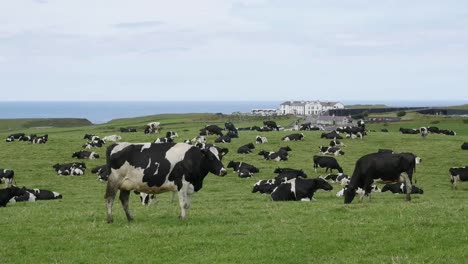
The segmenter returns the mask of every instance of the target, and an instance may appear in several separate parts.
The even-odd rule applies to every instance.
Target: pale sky
[[[242,0],[127,0],[0,0],[0,101],[30,100],[45,101],[74,100],[81,101],[134,100],[159,101],[188,100],[198,101],[261,100],[402,100],[468,100],[468,1],[458,0]]]

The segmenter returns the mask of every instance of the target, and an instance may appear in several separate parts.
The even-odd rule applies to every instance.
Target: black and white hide
[[[267,143],[268,141],[266,137],[261,136],[257,135],[255,140],[256,144],[260,144]]]
[[[0,207],[5,207],[8,202],[14,197],[17,196],[21,196],[26,194],[26,190],[23,189],[15,186],[12,186],[4,189],[0,189]]]
[[[385,192],[389,191],[395,194],[405,194],[406,192],[406,188],[405,183],[394,183],[392,184],[387,184],[382,187],[381,192]],[[413,185],[411,189],[411,194],[423,194],[424,192],[423,190]]]
[[[95,152],[85,151],[80,151],[72,154],[72,158],[83,159],[97,159],[101,156]]]
[[[258,173],[259,171],[259,169],[252,165],[244,162],[238,162],[230,161],[227,166],[227,168],[233,168],[234,172],[238,173],[238,176],[242,178],[247,178],[252,177],[254,173]]]
[[[237,153],[242,154],[248,154],[252,152],[252,149],[255,149],[255,147],[253,143],[249,143],[247,144],[242,146],[238,148]]]
[[[216,138],[214,142],[217,143],[231,143],[231,137],[228,136],[230,135],[223,135],[225,136],[221,136],[217,138]]]
[[[267,152],[263,150],[257,154],[263,156],[265,160],[286,161],[287,159],[288,161],[288,154],[283,152]]]
[[[452,185],[452,189],[456,189],[457,187],[457,181],[462,181],[460,182],[468,181],[468,166],[464,166],[466,167],[453,167],[449,169],[450,180],[451,180]]]
[[[343,155],[346,153],[340,149],[342,148],[334,147],[326,147],[320,146],[319,149],[321,154],[328,155],[335,155],[335,156],[339,155]]]
[[[331,191],[333,188],[325,179],[321,178],[310,179],[294,178],[279,185],[274,189],[271,195],[273,201],[311,201],[315,193],[318,189],[322,189],[326,191]]]
[[[254,193],[258,192],[264,194],[271,194],[276,187],[277,187],[279,183],[274,179],[270,179],[268,180],[261,180],[255,183],[252,190],[252,193]]]
[[[285,136],[281,139],[284,141],[298,141],[303,139],[304,138],[304,134],[302,133],[298,134],[293,134]]]
[[[14,171],[10,169],[0,169],[0,183],[5,183],[6,187],[9,187],[16,183],[14,177]]]
[[[221,153],[218,148],[212,147],[205,149],[200,149],[194,146],[182,143],[152,144],[148,143],[138,144],[126,143],[112,144],[107,150],[107,164],[110,170],[105,197],[107,204],[107,223],[113,223],[112,206],[117,192],[120,191],[120,199],[128,220],[134,220],[129,208],[129,199],[130,191],[144,192],[150,194],[156,194],[169,191],[178,192],[180,209],[180,219],[185,219],[187,211],[190,207],[190,198],[193,193],[198,191],[202,188],[204,178],[209,172],[221,176],[226,176],[226,171],[220,159],[229,151],[225,148]]]

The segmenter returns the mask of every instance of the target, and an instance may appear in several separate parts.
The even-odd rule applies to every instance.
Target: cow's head
[[[326,191],[331,191],[333,189],[332,185],[329,184],[324,178],[320,177],[315,179],[314,180],[316,184],[317,188],[318,189],[322,189]]]
[[[18,186],[12,186],[5,189],[9,190],[9,194],[12,196],[19,196],[23,195],[27,193],[26,189],[17,187]]]
[[[202,151],[206,157],[205,164],[209,172],[210,172],[219,176],[224,176],[228,173],[227,172],[223,165],[221,161],[223,156],[227,154],[229,150],[226,148],[220,148],[212,146],[208,148],[202,149]]]
[[[347,187],[345,187],[344,194],[344,203],[346,204],[350,204],[353,200],[356,194],[356,189]]]

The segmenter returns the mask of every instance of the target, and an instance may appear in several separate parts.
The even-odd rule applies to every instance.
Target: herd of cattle
[[[94,168],[90,171],[97,174],[99,179],[107,182],[105,198],[107,206],[107,219],[109,223],[113,221],[112,208],[116,193],[120,191],[120,199],[128,220],[134,219],[128,207],[128,201],[131,190],[139,194],[143,204],[149,204],[156,194],[169,191],[179,194],[180,218],[184,219],[190,206],[190,196],[202,188],[204,178],[209,172],[221,176],[227,175],[227,171],[222,162],[222,158],[228,153],[230,149],[206,143],[209,136],[216,135],[214,143],[227,144],[235,138],[239,138],[239,131],[252,130],[262,132],[286,130],[272,121],[265,121],[261,127],[236,128],[232,122],[225,123],[225,129],[213,124],[200,129],[199,135],[176,144],[173,140],[179,136],[175,131],[167,131],[165,137],[158,138],[152,143],[114,143],[123,139],[117,135],[106,136],[102,140],[99,136],[87,134],[83,138],[89,140],[81,147],[85,149],[102,148],[108,141],[115,142],[107,148],[106,157],[107,163]],[[312,201],[314,194],[319,189],[329,191],[333,189],[332,183],[338,183],[343,187],[336,195],[343,198],[345,203],[351,203],[356,195],[360,194],[360,201],[366,196],[370,198],[371,192],[380,192],[405,193],[407,201],[411,199],[410,194],[423,194],[422,190],[413,185],[413,175],[421,159],[412,153],[394,153],[390,150],[382,150],[364,156],[357,160],[351,177],[345,174],[338,162],[333,156],[346,154],[342,149],[345,145],[338,139],[349,138],[362,138],[368,134],[364,122],[360,120],[356,126],[339,127],[332,131],[322,133],[320,138],[331,139],[329,146],[318,146],[322,156],[317,155],[313,156],[313,166],[316,172],[319,167],[331,172],[325,177],[309,179],[302,169],[276,168],[273,173],[278,174],[273,179],[259,180],[253,187],[252,191],[270,195],[273,201]],[[0,191],[0,205],[10,202],[34,200],[41,196],[41,190],[14,187],[14,171],[0,169],[0,179],[9,187]],[[85,174],[86,166],[85,162],[72,162],[64,164],[56,164],[52,167],[58,175],[80,176]],[[256,166],[240,161],[229,161],[227,168],[231,168],[242,178],[249,178],[260,171]],[[262,156],[264,160],[287,161],[292,150],[289,146],[284,146],[275,151],[259,151],[258,155]],[[457,135],[454,131],[439,129],[435,127],[416,129],[399,129],[404,134],[419,134],[424,138],[430,133],[440,133],[450,135]],[[457,181],[468,181],[468,166],[449,168],[453,188],[456,188]],[[236,150],[238,154],[251,154],[257,144],[269,143],[266,137],[257,135],[253,143],[244,144]],[[16,140],[33,142],[38,138],[42,139],[38,143],[47,143],[48,135],[40,137],[34,135],[26,136],[22,133],[9,135],[5,141],[10,142]],[[95,152],[83,150],[72,153],[72,158],[83,159],[100,159],[100,155]],[[144,134],[159,133],[161,129],[160,122],[150,122],[144,129]],[[304,133],[294,133],[280,138],[285,142],[304,140]],[[296,130],[308,131],[321,129],[306,123]],[[380,189],[375,185],[376,180],[391,182]],[[61,198],[60,194],[50,192],[48,197]],[[468,149],[468,143],[463,143],[462,149]],[[333,170],[337,170],[339,174],[333,174]]]

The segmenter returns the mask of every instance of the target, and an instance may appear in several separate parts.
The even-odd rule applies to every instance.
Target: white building
[[[343,109],[344,105],[339,102],[331,102],[309,101],[286,101],[280,105],[280,111],[279,109],[280,114],[307,115],[320,115],[332,109]]]

